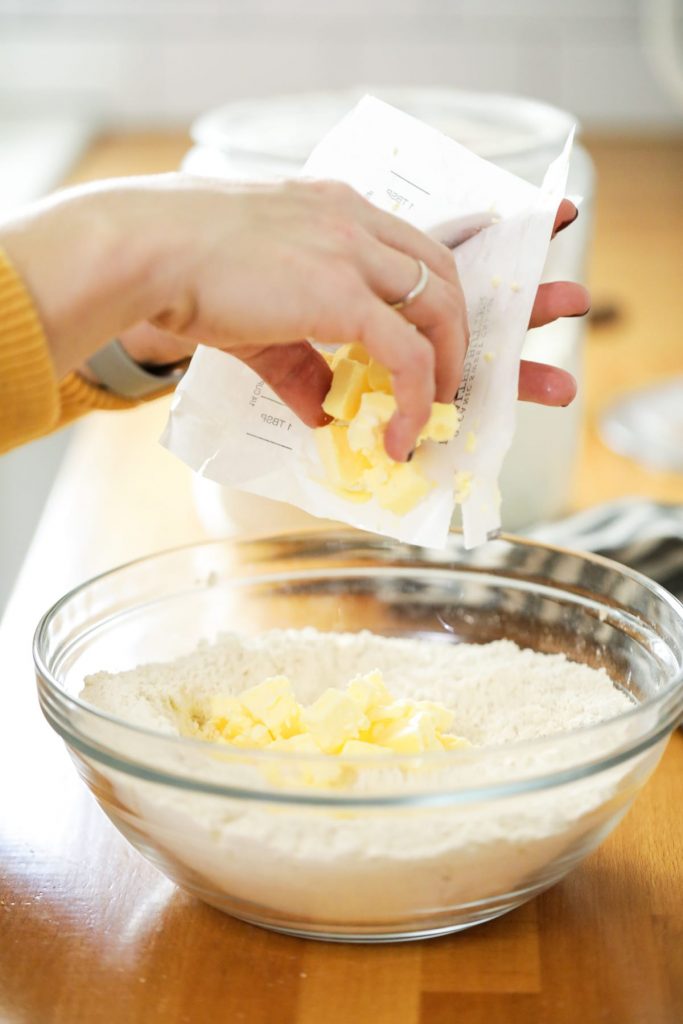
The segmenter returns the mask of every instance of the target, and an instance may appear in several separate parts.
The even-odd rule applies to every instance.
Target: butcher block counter
[[[683,1020],[683,732],[674,735],[658,770],[618,830],[568,878],[532,902],[485,926],[429,942],[370,947],[320,943],[273,934],[229,918],[182,893],[142,859],[114,829],[78,778],[62,744],[39,713],[31,662],[31,638],[38,617],[57,597],[89,576],[140,555],[205,536],[192,501],[190,473],[155,443],[166,417],[167,399],[129,413],[93,415],[77,429],[2,623],[0,638],[2,678],[0,728],[0,1023],[7,1024],[214,1024],[451,1024],[671,1024]],[[683,141],[588,139],[598,172],[597,222],[591,281],[597,314],[589,332],[585,388],[586,430],[574,491],[576,508],[630,493],[683,503],[683,475],[650,472],[606,450],[596,434],[597,414],[615,395],[683,370],[683,288],[681,280]],[[189,143],[183,134],[112,135],[96,140],[75,170],[73,180],[175,168]]]

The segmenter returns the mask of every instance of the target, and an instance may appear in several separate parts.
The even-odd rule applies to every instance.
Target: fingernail
[[[578,313],[570,314],[566,317],[568,318],[583,317],[587,315],[590,311],[591,307],[589,306],[585,311]]]
[[[577,219],[579,212],[578,207],[571,218],[561,223],[556,230],[556,235],[562,231],[570,225]]]

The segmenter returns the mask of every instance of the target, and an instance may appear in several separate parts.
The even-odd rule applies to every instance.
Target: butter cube
[[[269,750],[276,752],[298,753],[303,755],[320,754],[321,752],[320,748],[309,733],[301,733],[290,737],[276,739],[270,745]]]
[[[431,440],[439,442],[448,441],[454,437],[460,420],[460,415],[454,403],[441,403],[433,402],[429,419],[419,436],[419,440]]]
[[[361,706],[348,694],[331,688],[325,691],[308,709],[304,710],[302,717],[304,726],[323,752],[330,753],[337,753],[348,739],[358,739],[361,731],[369,724]]]
[[[349,696],[359,705],[363,713],[370,717],[373,711],[391,702],[392,697],[383,680],[380,670],[373,670],[362,676],[357,677],[350,682],[347,688]]]
[[[413,509],[432,487],[432,483],[411,463],[397,463],[393,469],[386,483],[379,487],[375,493],[376,500],[381,507],[401,516]]]
[[[402,719],[373,729],[373,740],[397,753],[411,754],[443,749],[439,741],[433,719],[427,711],[416,711],[406,719]]]
[[[388,369],[373,359],[369,361],[368,374],[368,383],[372,391],[393,394],[393,388],[391,375]]]
[[[362,395],[358,411],[349,424],[348,431],[349,446],[355,451],[371,451],[380,450],[384,455],[383,438],[383,427],[391,418],[396,410],[397,404],[393,395],[377,392],[367,392]]]
[[[341,358],[334,368],[332,384],[322,405],[323,410],[335,419],[348,422],[357,414],[360,404],[362,395],[367,388],[367,367],[357,361]]]
[[[292,763],[286,766],[274,765],[267,768],[266,773],[271,782],[277,785],[302,785],[325,787],[333,786],[341,780],[343,773],[343,766],[333,760],[325,763],[303,760],[298,761],[293,758]],[[310,734],[303,734],[284,739],[278,739],[271,743],[267,750],[290,755],[300,755],[304,758],[314,755],[321,755],[321,750]]]
[[[240,694],[241,703],[256,721],[264,724],[274,737],[288,738],[300,730],[299,707],[294,696],[289,679],[283,675],[270,678]]]
[[[344,344],[336,349],[332,356],[330,364],[333,370],[334,370],[342,359],[351,360],[366,365],[370,362],[370,357],[365,346],[358,342]]]
[[[434,702],[425,700],[415,702],[415,709],[428,712],[431,716],[435,724],[436,729],[441,732],[447,731],[452,725],[455,718],[455,713],[442,705]]]
[[[231,737],[229,741],[234,746],[248,749],[270,747],[273,739],[270,730],[264,725],[260,723],[255,723],[250,727],[242,730]]]
[[[370,467],[370,463],[361,453],[353,451],[349,446],[346,428],[334,423],[314,430],[315,443],[328,479],[335,486],[352,490],[362,490],[362,474]]]
[[[378,489],[388,482],[392,468],[392,463],[378,460],[372,468],[365,471],[363,475],[363,485],[371,495],[376,493]],[[372,462],[374,453],[369,453],[369,458]]]
[[[237,736],[249,731],[255,723],[255,719],[242,704],[238,697],[223,695],[217,695],[211,699],[211,726],[225,739],[231,741]]]
[[[368,710],[367,714],[371,724],[386,722],[396,721],[400,719],[409,719],[416,709],[416,705],[413,701],[405,699],[398,699],[372,708]]]

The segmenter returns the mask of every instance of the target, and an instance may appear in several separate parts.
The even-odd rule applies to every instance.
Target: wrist
[[[166,303],[157,254],[145,231],[140,229],[141,193],[131,183],[123,186],[113,184],[69,190],[38,204],[21,217],[5,223],[0,229],[0,242],[31,293],[40,316],[58,377],[78,367],[110,338],[118,335],[133,324],[155,315]]]

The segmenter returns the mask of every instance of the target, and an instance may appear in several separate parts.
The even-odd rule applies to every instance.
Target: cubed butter
[[[417,710],[408,716],[389,723],[379,723],[373,729],[373,741],[388,748],[396,753],[414,754],[443,749],[439,739],[433,718],[429,712]]]
[[[240,694],[239,700],[255,721],[263,724],[271,733],[273,738],[287,738],[300,731],[299,707],[292,690],[291,683],[286,676],[277,676],[266,680],[262,683],[248,689]]]
[[[347,422],[353,418],[358,411],[363,393],[367,390],[367,366],[354,360],[341,358],[334,367],[332,384],[322,405],[323,410],[336,420]]]
[[[375,710],[392,702],[392,697],[385,683],[381,674],[378,670],[374,670],[362,676],[357,677],[350,682],[347,688],[350,697],[359,704],[362,710],[367,716],[371,716]]]
[[[339,424],[333,423],[315,430],[314,434],[316,446],[324,468],[327,479],[336,487],[352,490],[363,490],[362,479],[364,471],[370,468],[370,463],[362,453],[354,451],[350,448],[346,429]]]
[[[459,412],[453,403],[443,403],[433,402],[429,419],[419,436],[419,441],[428,440],[439,442],[451,440],[456,434],[460,418]]]
[[[358,412],[348,425],[348,438],[351,449],[355,451],[376,452],[378,457],[382,456],[388,459],[383,444],[384,428],[395,412],[397,405],[395,398],[391,395],[380,392],[367,392],[362,395]]]
[[[358,342],[343,344],[332,353],[331,364],[333,371],[342,359],[351,360],[366,365],[370,363],[370,357],[365,346]]]
[[[373,359],[369,361],[368,374],[368,383],[372,391],[379,392],[393,393],[393,386],[390,371],[384,366]]]
[[[375,493],[376,500],[381,507],[390,511],[399,516],[403,516],[414,508],[419,502],[431,489],[433,485],[412,463],[397,463],[392,470],[388,480],[378,488]]]
[[[357,739],[361,731],[369,724],[361,706],[347,693],[330,687],[312,704],[302,714],[303,724],[320,748],[327,753],[337,753],[348,739]]]
[[[334,786],[350,781],[356,768],[338,763],[337,757],[379,758],[390,753],[419,754],[434,750],[454,750],[470,745],[465,739],[443,731],[451,727],[454,713],[437,702],[392,697],[378,669],[352,679],[345,691],[329,687],[307,709],[297,702],[289,679],[285,676],[275,676],[242,692],[239,696],[219,695],[211,699],[211,716],[194,712],[190,733],[214,742],[220,741],[241,750],[261,749],[293,756],[291,763],[286,765],[279,761],[266,764],[263,769],[268,779],[278,786],[293,785]],[[306,760],[312,755],[322,759]]]

